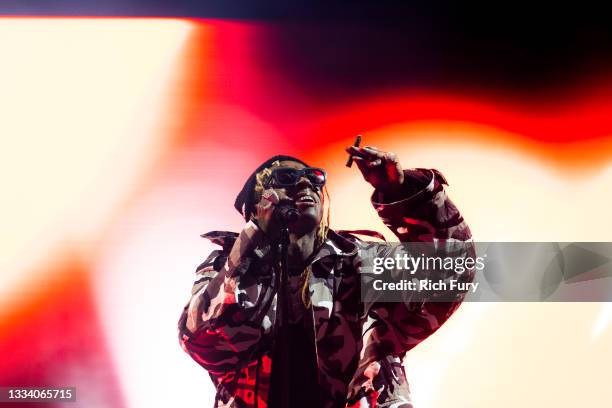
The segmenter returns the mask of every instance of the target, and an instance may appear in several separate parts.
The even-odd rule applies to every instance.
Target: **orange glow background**
[[[239,230],[243,221],[233,208],[233,199],[254,167],[273,154],[291,154],[328,170],[333,228],[366,228],[379,230],[392,239],[369,204],[370,189],[355,169],[344,168],[344,149],[361,132],[365,144],[396,152],[406,167],[435,167],[446,173],[449,193],[468,221],[477,241],[611,241],[612,159],[612,100],[608,78],[586,83],[569,96],[544,102],[516,101],[500,96],[473,97],[434,89],[399,89],[372,94],[362,100],[340,102],[305,95],[279,68],[264,63],[266,47],[260,40],[266,24],[210,20],[154,19],[57,19],[5,18],[0,20],[0,172],[3,232],[0,247],[0,386],[77,386],[77,407],[212,406],[214,391],[207,374],[183,353],[176,338],[176,321],[189,295],[194,269],[212,247],[198,237],[210,229]],[[416,407],[612,407],[608,381],[612,357],[612,306],[600,303],[532,304],[465,304],[441,330],[407,356],[406,365]]]

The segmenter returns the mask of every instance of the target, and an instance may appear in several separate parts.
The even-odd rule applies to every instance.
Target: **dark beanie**
[[[240,212],[247,221],[250,219],[251,215],[255,213],[255,207],[257,203],[255,201],[254,191],[256,184],[256,174],[264,169],[269,167],[276,161],[292,161],[300,163],[308,167],[306,163],[301,160],[291,156],[281,155],[277,155],[267,160],[258,166],[248,178],[235,200],[234,206],[238,212]]]

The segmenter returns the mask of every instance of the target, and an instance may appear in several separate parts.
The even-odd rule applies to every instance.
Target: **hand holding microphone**
[[[298,220],[300,214],[294,203],[290,199],[281,200],[275,207],[274,214],[277,221],[282,225],[287,225],[294,222]]]
[[[255,220],[262,231],[272,238],[277,237],[279,233],[281,226],[289,224],[298,220],[300,214],[293,201],[285,197],[281,198],[278,192],[271,188],[264,191],[260,200],[256,207],[256,213]]]

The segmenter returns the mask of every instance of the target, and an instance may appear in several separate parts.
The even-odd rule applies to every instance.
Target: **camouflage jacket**
[[[402,247],[381,243],[361,241],[347,234],[330,231],[326,240],[312,259],[308,285],[312,306],[307,310],[312,316],[321,398],[324,407],[368,406],[405,408],[412,407],[408,386],[401,362],[405,353],[436,331],[457,308],[461,300],[447,302],[361,303],[359,278],[364,260],[376,257],[392,257]],[[213,251],[205,262],[198,267],[191,300],[184,309],[179,322],[179,339],[183,348],[192,358],[209,372],[217,390],[215,407],[266,408],[271,372],[271,351],[276,313],[276,292],[270,245],[255,224],[249,222],[240,234],[216,231],[202,235],[221,246],[221,250]],[[383,222],[397,235],[401,242],[468,241],[472,239],[469,229],[453,203],[449,200],[443,187],[447,180],[436,170],[414,169],[405,171],[405,199],[389,203],[381,193],[374,191],[372,202]]]

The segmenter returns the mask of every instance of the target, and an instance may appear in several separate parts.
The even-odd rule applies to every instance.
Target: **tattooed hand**
[[[271,239],[275,238],[279,231],[279,227],[274,216],[274,209],[281,199],[286,199],[285,195],[272,188],[263,191],[263,192],[260,200],[256,206],[256,214],[254,217],[256,222],[262,231]]]

